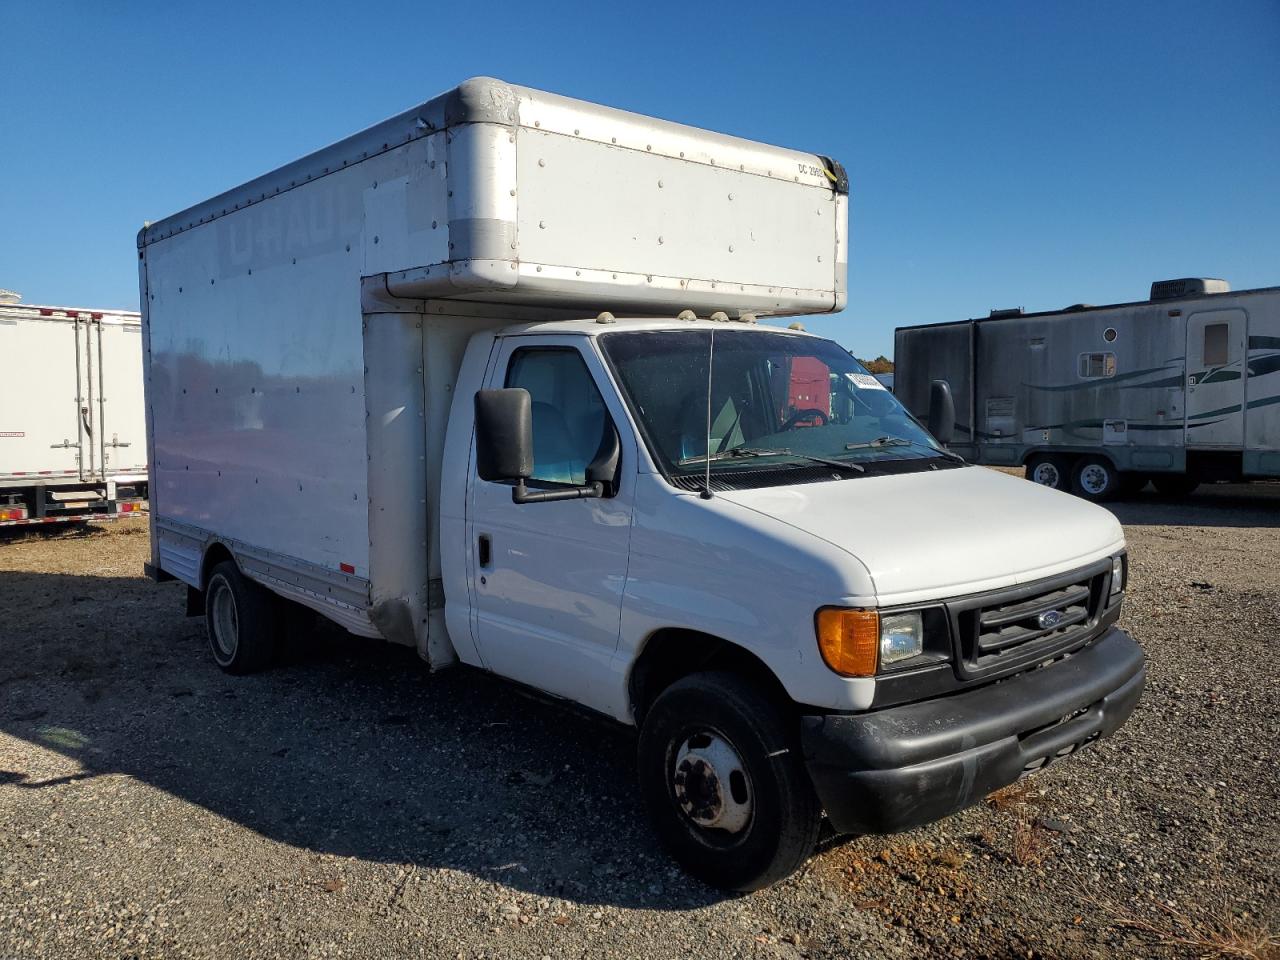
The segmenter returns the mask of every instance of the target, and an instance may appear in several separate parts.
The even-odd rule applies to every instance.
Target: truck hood
[[[1083,500],[1010,475],[972,466],[908,474],[870,476],[841,481],[719,493],[720,497],[804,531],[843,549],[868,569],[879,604],[913,603],[999,588],[1046,577],[1092,562],[1124,547],[1123,532],[1113,513]]]

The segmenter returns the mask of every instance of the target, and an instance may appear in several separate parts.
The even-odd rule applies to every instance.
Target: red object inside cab
[[[791,361],[790,378],[788,393],[789,415],[811,410],[820,412],[824,417],[811,416],[797,418],[797,425],[820,425],[830,418],[830,370],[826,364],[813,357],[793,357]]]

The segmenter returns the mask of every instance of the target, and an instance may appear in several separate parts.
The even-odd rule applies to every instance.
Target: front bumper
[[[1142,648],[1123,631],[1113,627],[1086,648],[1061,661],[961,693],[864,714],[803,716],[800,737],[808,771],[834,828],[840,833],[889,833],[913,828],[959,811],[1019,777],[1118,729],[1135,708],[1146,677]]]

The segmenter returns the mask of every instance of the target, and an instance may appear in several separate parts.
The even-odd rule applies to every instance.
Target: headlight
[[[1110,594],[1114,596],[1120,593],[1125,589],[1126,565],[1124,553],[1112,558],[1112,564]]]
[[[816,611],[815,622],[818,644],[823,660],[835,672],[846,677],[873,677],[881,669],[921,656],[925,651],[923,616],[921,612],[906,612],[882,614],[875,610],[827,607]],[[939,634],[936,621],[931,628],[936,634],[928,652],[935,659],[947,659],[949,640],[944,626]]]
[[[881,665],[888,666],[920,655],[923,651],[923,627],[921,614],[917,612],[888,614],[880,617],[880,636],[879,645]]]

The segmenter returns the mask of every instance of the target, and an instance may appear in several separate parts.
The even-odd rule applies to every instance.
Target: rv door
[[[1246,314],[1243,310],[1229,309],[1195,313],[1188,317],[1186,351],[1186,447],[1215,449],[1242,448],[1244,431],[1244,367],[1246,332]]]

